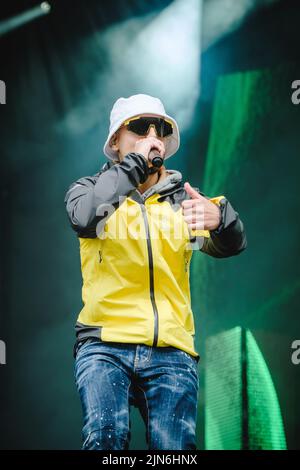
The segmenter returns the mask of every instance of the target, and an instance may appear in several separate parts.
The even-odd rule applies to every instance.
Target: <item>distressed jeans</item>
[[[146,440],[149,450],[196,450],[196,425],[198,390],[198,363],[199,359],[175,347],[153,347],[142,344],[133,344],[113,342],[103,342],[96,338],[89,338],[78,345],[74,367],[75,379],[83,410],[82,450],[128,450],[131,436],[130,408],[131,404],[139,409],[146,427]]]

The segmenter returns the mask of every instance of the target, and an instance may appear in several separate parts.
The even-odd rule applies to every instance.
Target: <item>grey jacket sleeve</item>
[[[83,177],[71,184],[65,196],[64,201],[71,226],[77,233],[79,237],[94,238],[97,236],[96,229],[98,222],[107,217],[107,212],[103,215],[97,215],[97,210],[101,205],[110,206],[116,209],[120,203],[120,198],[129,196],[141,183],[145,182],[148,176],[148,165],[146,160],[141,154],[135,153],[130,153],[124,157],[121,163],[110,165],[105,164],[101,172],[89,177]]]
[[[246,235],[243,223],[240,218],[238,212],[235,211],[229,201],[225,198],[220,200],[221,222],[217,229],[210,231],[210,237],[195,237],[199,249],[203,252],[213,257],[222,258],[237,255],[247,248],[247,242]]]

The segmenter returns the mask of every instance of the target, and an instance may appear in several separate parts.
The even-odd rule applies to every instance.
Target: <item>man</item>
[[[215,257],[235,256],[246,248],[246,238],[241,220],[225,197],[208,198],[187,183],[183,185],[181,172],[152,164],[155,154],[166,160],[178,150],[180,140],[177,122],[167,114],[160,100],[148,95],[138,94],[116,100],[111,112],[109,133],[103,151],[110,160],[94,176],[81,178],[70,186],[65,197],[66,207],[70,222],[79,239],[83,284],[82,292],[83,304],[76,326],[77,340],[74,347],[76,383],[82,403],[84,422],[82,433],[84,449],[115,450],[128,449],[130,440],[130,405],[138,406],[146,426],[146,438],[149,449],[172,450],[196,450],[195,438],[198,391],[198,367],[199,356],[194,345],[194,322],[190,299],[189,268],[193,251],[197,250]]]

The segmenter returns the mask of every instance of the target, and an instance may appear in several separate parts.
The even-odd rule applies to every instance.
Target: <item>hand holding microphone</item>
[[[153,150],[151,150],[148,158],[151,162],[154,167],[159,168],[163,165],[163,159],[157,151]]]
[[[163,142],[156,138],[151,136],[144,139],[138,140],[135,145],[135,152],[143,155],[148,162],[152,164],[152,167],[159,168],[163,165],[163,161],[165,153],[165,147]],[[153,171],[149,171],[150,175]]]

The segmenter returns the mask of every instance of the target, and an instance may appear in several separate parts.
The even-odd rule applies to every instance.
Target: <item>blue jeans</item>
[[[175,347],[153,347],[142,344],[133,344],[114,342],[103,342],[95,338],[89,338],[78,347],[75,362],[75,379],[83,410],[82,449],[115,450],[128,450],[131,434],[130,405],[134,405],[139,409],[146,427],[146,440],[149,450],[196,450],[195,440],[198,390],[198,363],[199,359]]]

